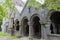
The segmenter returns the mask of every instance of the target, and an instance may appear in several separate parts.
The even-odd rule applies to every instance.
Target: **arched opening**
[[[56,33],[56,34],[60,34],[60,12],[59,11],[56,11],[51,13],[50,19],[52,23],[52,26],[50,27],[51,28],[51,32],[54,31],[54,33]],[[52,26],[53,26],[53,27]]]
[[[16,31],[19,31],[19,22],[17,18],[15,21],[15,27]]]
[[[38,16],[34,16],[36,17],[33,17],[32,22],[33,20],[33,27],[34,33],[34,37],[39,38],[41,38],[41,25],[39,21],[40,21],[39,17]]]
[[[53,27],[52,23],[50,26],[51,33],[54,34]]]
[[[23,22],[23,28],[24,36],[29,36],[29,30],[28,19],[24,19]]]

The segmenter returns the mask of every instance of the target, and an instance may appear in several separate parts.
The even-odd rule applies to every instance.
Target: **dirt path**
[[[4,37],[0,38],[0,40],[29,40],[29,39],[25,37],[21,38],[16,38],[12,39]]]
[[[18,38],[12,39],[4,37],[2,38],[0,38],[0,40],[29,40],[29,38],[28,37]],[[35,39],[33,40],[41,40],[39,39],[33,38]],[[45,39],[40,39],[43,40]]]

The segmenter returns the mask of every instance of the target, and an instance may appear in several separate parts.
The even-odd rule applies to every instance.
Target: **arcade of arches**
[[[39,21],[40,21],[39,17],[38,16],[34,16],[36,17],[33,17],[32,21],[32,25],[33,33],[33,37],[37,38],[41,38],[41,25]],[[29,28],[28,19],[26,19],[28,18],[24,19],[22,24],[23,28],[23,35],[25,36],[29,36]],[[31,32],[31,34],[32,34],[32,33]]]
[[[41,25],[39,21],[40,21],[40,18],[38,16],[34,16],[32,19],[32,24],[31,26],[27,23],[29,22],[28,18],[23,19],[22,24],[23,33],[21,33],[25,36],[29,36],[29,34],[31,34],[33,37],[37,38],[41,38],[42,37],[41,30]],[[50,29],[52,34],[60,34],[60,30],[59,32],[60,28],[59,26],[60,24],[60,20],[59,22],[60,18],[59,20],[60,16],[60,12],[56,12],[56,11],[52,13],[51,14],[50,18],[51,22]],[[29,26],[30,28],[32,26],[32,30],[31,28],[32,32],[31,33],[29,33],[30,31],[29,30]]]
[[[50,15],[50,21],[51,23],[48,24],[43,24],[39,22],[41,19],[37,16],[33,16],[30,20],[28,18],[26,18],[22,20],[20,27],[21,30],[20,31],[18,27],[16,27],[16,30],[19,30],[22,35],[22,36],[30,36],[30,37],[34,37],[34,38],[42,38],[42,37],[44,38],[44,37],[48,37],[46,35],[49,34],[51,32],[52,34],[60,34],[60,12],[59,11],[55,11],[51,13],[51,15]],[[49,33],[46,33],[46,29],[48,30]],[[19,22],[18,23],[19,24]],[[48,27],[48,26],[50,26]],[[49,28],[49,27],[51,27]],[[43,37],[43,36],[45,36]],[[43,32],[44,32],[44,33]]]

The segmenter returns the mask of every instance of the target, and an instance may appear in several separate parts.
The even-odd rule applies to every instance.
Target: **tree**
[[[8,18],[7,12],[6,11],[8,7],[8,11],[9,9],[11,13],[13,10],[13,5],[12,0],[6,0],[2,1],[0,0],[1,1],[0,4],[0,24],[1,26],[3,17]]]
[[[60,9],[60,0],[46,0],[44,5],[46,5],[46,7],[50,10],[55,9],[53,10],[57,10]]]
[[[31,0],[28,2],[28,6],[35,7],[33,8],[38,8],[42,5],[40,3],[35,0]]]
[[[44,4],[42,4],[38,2],[35,0],[30,0],[28,4],[30,6],[37,8],[47,8],[49,10],[55,9],[54,10],[60,9],[60,0],[45,0]]]

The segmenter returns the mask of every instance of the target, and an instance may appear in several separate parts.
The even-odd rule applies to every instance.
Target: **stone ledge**
[[[60,34],[51,34],[49,35],[48,36],[56,37],[60,37]]]
[[[48,40],[60,40],[60,34],[51,34],[47,36]]]

